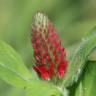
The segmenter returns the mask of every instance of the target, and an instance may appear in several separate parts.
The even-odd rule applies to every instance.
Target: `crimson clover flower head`
[[[61,45],[61,41],[59,39],[55,29],[52,24],[49,20],[45,14],[38,12],[34,17],[34,19],[32,27],[32,44],[34,51],[35,65],[34,63],[33,68],[37,73],[41,79],[45,80],[49,80],[55,77],[55,78],[59,78],[59,79],[63,78],[65,72],[68,64],[66,59],[66,55],[65,50]]]

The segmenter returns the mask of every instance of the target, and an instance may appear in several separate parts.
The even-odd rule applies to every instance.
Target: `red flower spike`
[[[67,67],[67,63],[68,64],[65,58],[66,58],[65,51],[63,47],[62,49],[61,43],[59,39],[55,29],[52,24],[49,20],[45,15],[41,13],[37,13],[34,18],[34,20],[32,28],[32,43],[34,51],[35,65],[34,64],[33,68],[41,78],[41,79],[45,80],[49,80],[52,79],[53,75],[56,79],[58,77],[59,79],[63,77]]]
[[[58,64],[58,70],[57,68],[58,72],[57,70],[57,75],[60,79],[61,78],[63,77],[66,70],[65,70],[67,66],[67,61],[62,61],[64,62],[60,62],[59,66]]]
[[[50,80],[50,77],[46,68],[44,67],[46,66],[39,66],[41,67],[33,66],[33,68],[38,74],[39,76],[40,74],[41,78],[43,78],[45,80]]]

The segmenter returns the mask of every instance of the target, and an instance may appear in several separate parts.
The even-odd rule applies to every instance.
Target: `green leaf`
[[[72,57],[73,57],[74,53],[78,48],[80,45],[80,43],[76,44],[75,44],[70,47],[66,48],[67,53],[67,57],[69,61]],[[88,60],[92,61],[96,61],[96,48],[89,54],[88,59]],[[87,33],[87,35],[83,38],[87,38],[91,36],[89,35],[93,35],[96,34],[96,27],[94,27],[91,31]],[[83,40],[82,39],[82,41],[83,41]]]
[[[96,47],[90,54],[88,57],[88,61],[96,61]]]
[[[74,53],[78,48],[79,44],[75,44],[71,46],[67,48],[66,47],[66,51],[67,55],[66,53],[67,56],[68,61],[69,60],[73,57]],[[87,59],[89,60],[87,61],[96,61],[96,47],[89,55]]]
[[[39,80],[39,82],[35,80],[35,81],[30,82],[27,86],[26,88],[27,92],[27,95],[25,96],[61,96],[61,92],[58,90],[59,88],[50,83],[42,81]],[[34,85],[34,86],[33,87],[33,85]]]
[[[76,90],[75,96],[92,96],[96,96],[96,84],[95,86],[96,80],[96,61],[92,62],[88,62],[88,67],[87,65],[85,70],[84,71],[86,72],[84,72],[82,80],[81,80],[79,85]],[[80,95],[78,95],[78,94],[79,94]]]
[[[87,33],[85,37],[87,37],[91,35],[96,33],[96,26],[92,28],[92,30]]]
[[[75,51],[74,49],[74,54],[70,54],[69,59],[68,57],[69,64],[66,72],[64,77],[63,84],[63,85],[67,87],[71,85],[78,80],[78,78],[82,72],[82,70],[83,70],[86,63],[85,63],[88,59],[88,57],[92,51],[93,51],[96,46],[96,34],[94,34],[96,33],[92,34],[89,36],[88,36],[82,40],[82,41],[79,46]]]
[[[18,53],[14,51],[13,48],[12,48],[7,44],[1,41],[0,42],[0,78],[1,78],[10,84],[11,84],[18,87],[24,87],[26,84],[32,77],[31,75],[24,64],[21,58]]]

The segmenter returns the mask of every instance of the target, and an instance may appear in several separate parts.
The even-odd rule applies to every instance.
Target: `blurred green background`
[[[32,62],[32,57],[33,59],[32,53],[33,55],[31,44],[31,39],[30,41],[31,35],[30,37],[31,32],[31,28],[32,18],[36,12],[40,11],[46,13],[57,29],[64,46],[67,47],[71,46],[73,44],[78,43],[83,36],[87,34],[88,30],[89,31],[96,26],[96,0],[0,0],[0,39],[3,40],[11,45],[22,57],[27,67],[29,67],[31,70]],[[0,96],[24,96],[24,91],[20,89],[14,88],[6,83],[0,79]]]

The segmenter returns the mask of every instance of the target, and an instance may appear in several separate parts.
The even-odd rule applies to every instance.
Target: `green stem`
[[[57,87],[57,89],[61,92],[62,96],[69,96],[69,91],[65,88],[61,87]]]
[[[96,34],[93,34],[83,39],[83,41],[81,42],[79,47],[76,52],[73,53],[75,54],[71,54],[74,56],[71,56],[67,70],[67,72],[65,74],[63,82],[63,86],[66,87],[70,86],[71,85],[78,80],[78,78],[82,72],[86,63],[85,63],[88,58],[89,54],[93,51],[94,48],[96,48]]]

